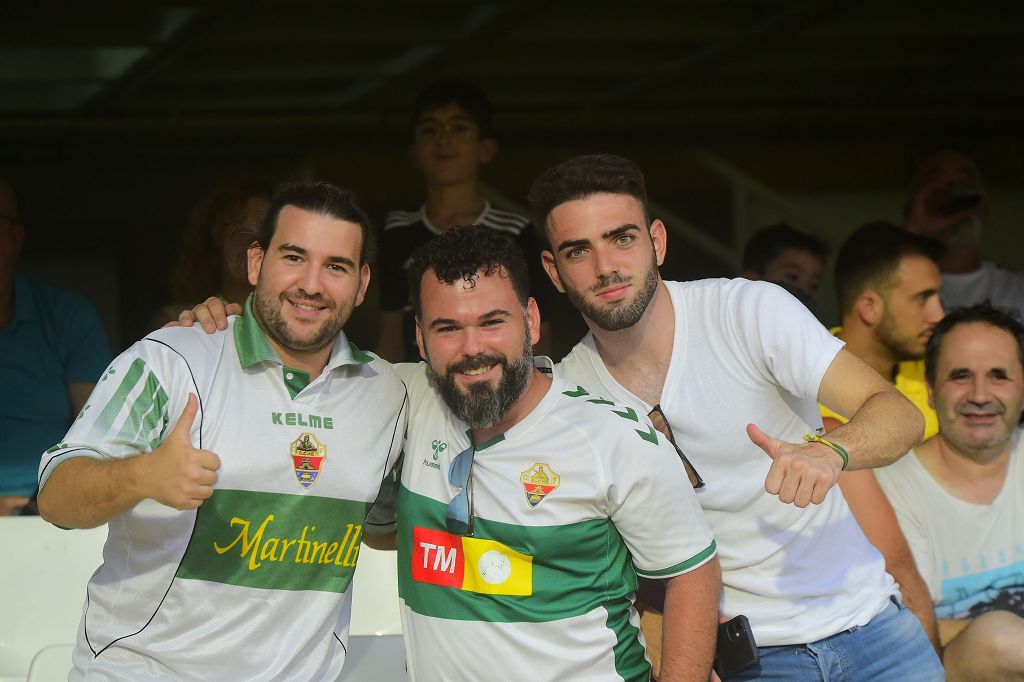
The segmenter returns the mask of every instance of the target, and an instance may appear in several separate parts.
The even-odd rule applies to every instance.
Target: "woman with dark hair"
[[[151,320],[151,326],[156,329],[177,318],[178,311],[189,307],[211,295],[219,295],[230,301],[244,301],[252,289],[247,276],[247,248],[252,241],[267,211],[273,187],[269,182],[249,178],[219,185],[203,197],[192,210],[189,223],[184,231],[182,245],[177,261],[171,270],[170,281],[173,302],[160,308]]]

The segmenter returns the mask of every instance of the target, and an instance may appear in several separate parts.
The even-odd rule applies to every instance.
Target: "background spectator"
[[[946,250],[939,263],[942,271],[943,289],[942,297],[947,309],[987,301],[997,306],[1012,308],[1019,316],[1024,316],[1024,273],[1002,269],[993,262],[982,258],[981,244],[983,229],[989,219],[990,209],[982,177],[974,161],[961,152],[945,149],[929,155],[920,162],[911,179],[905,211],[905,228],[914,233],[935,237],[945,244]]]
[[[80,295],[44,285],[14,272],[27,233],[20,220],[14,190],[6,180],[0,178],[0,516],[31,511],[30,498],[35,494],[39,455],[59,441],[85,403],[94,385],[112,358],[103,327],[92,305]]]
[[[926,358],[929,391],[939,419],[940,432],[890,467],[878,470],[878,479],[892,503],[930,590],[945,649],[944,659],[948,680],[1006,680],[1024,677],[1024,487],[1024,444],[1019,426],[1024,399],[1024,325],[1007,312],[982,304],[954,311],[937,326],[928,346]]]
[[[929,239],[913,235],[890,223],[874,222],[857,229],[842,245],[836,259],[836,287],[843,326],[832,329],[832,333],[846,341],[846,349],[870,365],[916,405],[925,417],[925,438],[934,435],[938,429],[936,417],[928,402],[923,359],[925,345],[935,325],[942,319],[943,311],[939,300],[940,276],[935,260],[942,246]],[[915,564],[912,554],[894,513],[871,470],[845,472],[838,482],[851,510],[870,541],[885,557],[887,570],[899,584],[903,600],[921,622],[933,645],[938,649],[938,631],[927,588]],[[846,422],[846,418],[821,405],[825,428],[829,431]]]
[[[800,231],[785,223],[778,223],[756,231],[747,243],[742,256],[742,276],[751,280],[766,280],[782,285],[793,294],[811,310],[815,309],[822,276],[829,251],[827,244],[813,235]]]
[[[415,338],[414,315],[409,301],[408,262],[414,249],[440,233],[458,226],[483,225],[517,238],[531,268],[530,277],[534,293],[551,290],[540,267],[540,250],[534,230],[527,217],[494,208],[480,193],[477,177],[482,166],[491,163],[498,151],[498,144],[493,134],[491,105],[485,94],[470,84],[453,81],[439,81],[429,86],[417,96],[412,113],[412,142],[408,150],[412,163],[422,172],[426,188],[426,202],[417,211],[392,211],[387,215],[379,253],[380,329],[376,351],[380,356],[392,361],[418,361],[420,357]],[[549,308],[541,303],[541,338],[535,350],[540,354],[547,353],[550,346],[550,325],[543,322]]]
[[[183,234],[181,249],[170,276],[170,280],[173,302],[162,307],[153,317],[152,328],[158,328],[176,318],[181,309],[188,308],[212,295],[219,295],[233,302],[243,303],[252,288],[248,281],[246,255],[247,249],[266,213],[273,188],[269,182],[256,179],[245,179],[218,186],[202,198],[192,210],[189,222]]]

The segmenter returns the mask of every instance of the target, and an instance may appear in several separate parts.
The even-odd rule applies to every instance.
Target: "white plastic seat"
[[[0,518],[0,545],[4,552],[0,572],[0,604],[4,613],[0,623],[0,682],[66,680],[71,667],[71,656],[85,600],[87,583],[102,561],[102,547],[107,535],[106,527],[88,530],[63,531],[36,517]],[[402,632],[398,606],[396,553],[378,551],[362,545],[354,579],[349,657],[342,679],[373,679],[377,682],[400,682],[406,680]]]
[[[85,600],[88,580],[102,561],[102,547],[107,535],[106,527],[88,530],[63,531],[36,517],[0,517],[0,547],[3,551],[0,573],[0,601],[3,616],[0,620],[0,680],[27,678],[35,655],[51,645],[66,645],[75,642]],[[48,651],[39,662],[49,671],[56,658],[67,652],[67,671],[70,667],[70,648]]]
[[[75,644],[53,644],[44,647],[36,653],[31,662],[26,682],[59,682],[66,681],[72,668],[71,657]]]

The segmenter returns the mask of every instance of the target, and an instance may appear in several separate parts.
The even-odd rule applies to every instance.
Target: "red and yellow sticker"
[[[514,550],[497,541],[453,535],[443,531],[414,526],[413,531],[411,574],[414,581],[485,594],[524,596],[532,594],[532,579],[533,557]]]

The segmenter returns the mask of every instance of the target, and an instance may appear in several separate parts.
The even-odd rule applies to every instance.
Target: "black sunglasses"
[[[653,407],[648,416],[656,430],[662,433],[674,447],[683,464],[690,482],[694,489],[698,489],[704,487],[705,483],[695,468],[676,443],[675,439],[670,426],[659,404]]]

